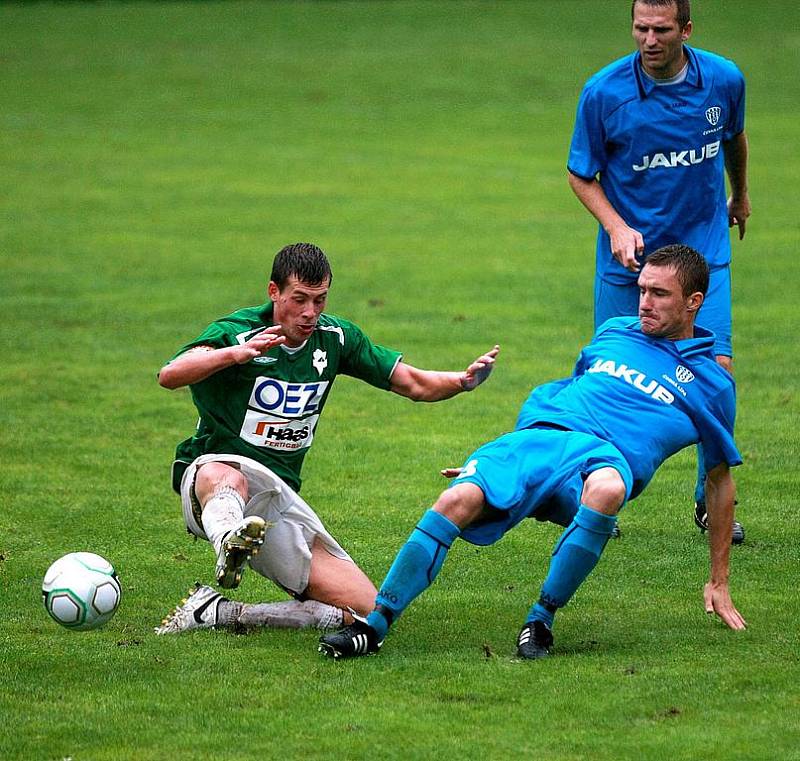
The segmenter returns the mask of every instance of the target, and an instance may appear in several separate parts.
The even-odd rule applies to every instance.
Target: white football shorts
[[[180,491],[185,524],[191,534],[207,540],[200,519],[200,507],[194,492],[194,483],[198,467],[210,462],[222,462],[241,471],[247,480],[250,497],[245,507],[244,516],[258,515],[266,521],[267,527],[263,547],[249,562],[252,569],[273,582],[295,597],[301,597],[308,584],[311,561],[311,549],[316,537],[334,557],[354,562],[327,530],[313,510],[293,489],[268,468],[247,457],[228,454],[208,454],[195,459],[183,474]]]

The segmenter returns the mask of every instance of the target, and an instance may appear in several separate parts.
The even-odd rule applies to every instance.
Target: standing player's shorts
[[[732,357],[731,281],[729,265],[710,270],[709,289],[696,320],[697,324],[713,332],[715,336],[714,354]],[[612,284],[596,276],[595,283],[595,330],[608,319],[614,317],[638,315],[639,290],[635,281],[625,285]]]
[[[625,458],[612,444],[588,434],[545,427],[535,427],[508,433],[476,450],[468,459],[461,473],[451,484],[474,483],[483,491],[486,503],[494,509],[491,517],[469,525],[461,534],[462,538],[474,544],[485,545],[494,543],[524,518],[531,517],[565,526],[570,524],[580,504],[584,481],[591,472],[608,466],[618,471],[626,486],[626,501],[633,487],[633,477]]]
[[[246,477],[250,497],[245,507],[244,516],[258,515],[266,521],[267,529],[261,550],[250,560],[251,567],[295,597],[301,597],[308,584],[311,561],[311,548],[318,538],[327,551],[335,557],[353,562],[350,557],[326,529],[311,507],[290,487],[268,468],[249,458],[230,454],[210,454],[199,457],[191,463],[182,476],[180,488],[184,520],[189,532],[198,537],[207,540],[200,517],[201,509],[195,494],[194,486],[197,469],[204,464],[211,462],[222,462],[240,471]]]

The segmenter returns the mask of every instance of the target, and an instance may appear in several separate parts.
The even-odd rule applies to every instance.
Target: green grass
[[[1,759],[319,758],[800,759],[797,461],[798,386],[796,364],[798,206],[796,132],[800,13],[794,1],[711,0],[695,3],[695,44],[730,55],[747,74],[753,215],[745,242],[734,242],[734,321],[740,403],[737,436],[747,464],[736,472],[748,541],[732,553],[732,589],[750,629],[737,635],[705,616],[700,602],[708,551],[689,521],[694,454],[675,457],[623,516],[623,535],[557,621],[557,658],[530,665],[512,659],[515,632],[543,577],[557,529],[531,522],[488,549],[457,543],[435,586],[412,606],[377,658],[339,665],[317,657],[315,633],[267,631],[243,637],[215,631],[157,640],[151,630],[194,579],[210,579],[212,552],[188,539],[167,480],[173,448],[195,422],[188,393],[160,390],[154,374],[171,353],[217,315],[262,300],[272,254],[285,243],[312,239],[329,253],[336,273],[330,306],[419,366],[457,368],[498,340],[504,348],[495,376],[480,391],[437,406],[416,405],[347,379],[339,381],[306,467],[304,495],[373,579],[380,580],[416,518],[442,488],[438,467],[461,462],[470,449],[510,427],[530,385],[568,373],[580,344],[590,337],[594,226],[566,186],[565,163],[577,95],[588,74],[630,49],[627,2],[525,2],[0,4],[0,348],[0,621]],[[55,627],[41,607],[39,586],[50,561],[78,548],[101,553],[116,563],[125,592],[121,609],[105,630],[78,634]],[[282,599],[279,592],[251,573],[241,586],[241,599]]]

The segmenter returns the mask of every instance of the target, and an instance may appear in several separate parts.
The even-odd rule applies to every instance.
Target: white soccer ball
[[[42,586],[45,607],[50,616],[58,623],[67,628],[75,630],[86,630],[98,628],[106,624],[115,613],[121,599],[121,587],[113,566],[101,556],[88,552],[74,552],[61,557],[50,566],[45,575]]]

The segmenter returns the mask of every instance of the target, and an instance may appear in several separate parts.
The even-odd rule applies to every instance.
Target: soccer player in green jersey
[[[237,311],[212,323],[198,338],[181,348],[159,373],[159,384],[170,389],[189,386],[201,419],[193,436],[178,445],[173,471],[173,487],[181,496],[185,523],[190,533],[213,544],[217,556],[216,581],[222,588],[236,588],[247,564],[295,598],[285,603],[246,604],[227,599],[209,586],[199,586],[155,631],[160,634],[223,626],[337,627],[352,621],[348,608],[364,615],[372,609],[377,589],[323,525],[310,506],[299,497],[301,464],[315,437],[318,422],[337,374],[349,375],[416,401],[438,401],[475,388],[489,376],[500,347],[495,346],[460,372],[421,370],[402,361],[400,353],[375,344],[353,323],[324,312],[333,274],[325,254],[313,244],[299,243],[282,248],[273,262],[266,304]]]

